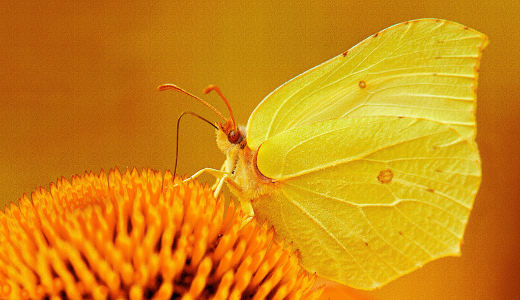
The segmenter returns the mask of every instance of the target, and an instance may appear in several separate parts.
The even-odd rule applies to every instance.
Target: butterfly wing
[[[477,83],[477,73],[482,50],[487,43],[487,36],[454,22],[435,19],[421,19],[395,25],[369,37],[348,51],[292,79],[268,95],[254,110],[248,122],[248,144],[251,149],[257,149],[260,144],[272,136],[289,129],[319,121],[362,115],[404,116],[430,119],[450,125],[466,137],[475,137],[475,91]]]
[[[460,132],[445,124],[425,119],[387,117],[353,117],[319,122],[285,131],[265,141],[258,151],[257,166],[264,175],[277,180],[274,194],[251,201],[257,217],[272,224],[279,235],[299,249],[304,267],[324,277],[356,288],[373,289],[430,261],[443,256],[459,254],[462,237],[474,199],[480,183],[480,161],[475,143],[465,138]]]

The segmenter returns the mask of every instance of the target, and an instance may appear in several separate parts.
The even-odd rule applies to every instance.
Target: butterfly
[[[488,42],[486,35],[454,22],[437,19],[420,19],[394,25],[371,36],[352,48],[288,81],[265,97],[251,114],[246,127],[236,125],[230,108],[231,118],[217,125],[217,146],[227,157],[220,170],[205,168],[190,178],[209,172],[217,177],[215,192],[219,193],[224,182],[238,199],[245,213],[273,226],[278,237],[292,244],[300,253],[303,267],[324,278],[359,289],[374,289],[418,268],[430,261],[444,256],[459,255],[463,235],[481,180],[481,166],[478,148],[475,142],[476,128],[475,116],[477,79],[481,54]],[[173,85],[165,85],[159,88],[185,91]]]

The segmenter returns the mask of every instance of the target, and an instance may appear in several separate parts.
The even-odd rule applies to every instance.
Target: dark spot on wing
[[[378,175],[377,178],[379,182],[384,184],[389,183],[392,181],[393,177],[393,172],[389,169],[384,169],[386,170],[381,170]]]
[[[342,53],[343,57],[347,56],[348,52],[348,51],[349,50],[345,51]]]
[[[363,80],[361,80],[358,85],[359,85],[359,87],[363,89],[364,88],[366,88],[366,82]]]

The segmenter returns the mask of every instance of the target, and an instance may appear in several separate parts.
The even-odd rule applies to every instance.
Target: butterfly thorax
[[[226,155],[226,159],[220,170],[227,172],[231,182],[228,186],[232,193],[238,198],[242,205],[247,205],[252,200],[273,191],[274,183],[268,178],[262,175],[256,166],[255,157],[256,151],[249,148],[247,144],[246,133],[246,126],[239,126],[237,130],[240,135],[240,142],[236,143],[232,143],[229,139],[229,137],[221,127],[216,133],[217,147]]]

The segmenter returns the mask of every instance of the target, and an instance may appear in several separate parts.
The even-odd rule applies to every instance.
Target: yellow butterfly
[[[478,68],[482,50],[488,43],[485,35],[456,23],[437,19],[420,19],[395,25],[371,36],[349,50],[307,71],[284,84],[266,97],[253,111],[245,128],[236,125],[231,111],[231,118],[223,123],[217,123],[217,145],[228,156],[221,169],[202,169],[190,178],[208,172],[218,177],[215,193],[219,193],[224,181],[237,197],[246,213],[272,225],[279,236],[299,249],[303,266],[322,277],[360,289],[374,289],[439,257],[459,254],[464,231],[481,179],[480,159],[475,139],[476,130],[475,117]],[[159,89],[174,89],[186,92],[173,85],[164,85]]]

